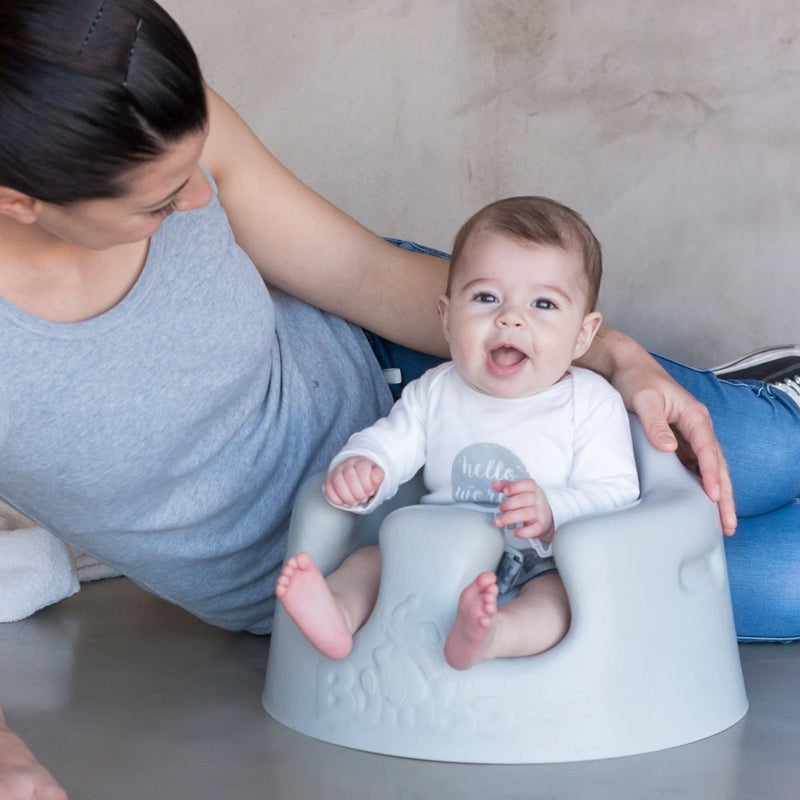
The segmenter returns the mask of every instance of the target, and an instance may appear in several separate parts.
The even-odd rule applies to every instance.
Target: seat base
[[[494,569],[503,549],[502,535],[480,514],[453,507],[407,506],[388,514],[379,529],[383,569],[379,597],[370,619],[356,635],[348,658],[335,662],[316,652],[281,608],[276,615],[263,700],[266,710],[286,726],[315,738],[353,748],[420,759],[486,763],[545,763],[607,758],[665,749],[705,738],[734,725],[748,711],[733,623],[717,510],[673,456],[650,450],[638,425],[633,428],[643,499],[636,507],[572,521],[560,529],[553,544],[556,560],[570,600],[572,623],[566,638],[548,652],[533,657],[484,661],[463,672],[452,669],[443,658],[443,644],[454,618],[460,591],[481,571]],[[378,521],[330,508],[322,497],[320,475],[300,490],[290,537],[290,552],[309,551],[325,573],[336,567],[350,550],[372,539]],[[420,490],[411,488],[394,505],[411,502]]]

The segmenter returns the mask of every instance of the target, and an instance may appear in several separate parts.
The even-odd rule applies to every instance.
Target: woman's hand
[[[722,528],[726,536],[735,533],[737,521],[729,472],[721,447],[714,434],[711,420],[707,408],[675,382],[653,361],[655,368],[664,374],[640,372],[621,374],[615,385],[622,395],[628,408],[636,413],[641,421],[649,440],[660,450],[676,451],[683,464],[698,475],[708,496],[718,504]]]
[[[655,447],[663,451],[676,451],[682,462],[700,477],[705,491],[709,498],[718,504],[722,529],[726,535],[733,535],[737,522],[732,487],[726,461],[721,447],[714,434],[712,422],[707,408],[673,380],[659,364],[635,341],[615,330],[603,326],[590,350],[581,360],[581,364],[604,375],[621,394],[627,408],[637,414],[649,440]]]
[[[4,725],[2,714],[0,712],[0,800],[67,800],[67,795],[47,770],[38,763],[32,754],[20,739]]]

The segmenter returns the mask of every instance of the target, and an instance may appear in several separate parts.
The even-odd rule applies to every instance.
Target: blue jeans
[[[800,469],[800,407],[784,393],[758,381],[720,381],[712,372],[697,370],[659,356],[654,356],[674,379],[707,406],[730,469],[739,520],[736,535],[724,538],[737,635],[744,640],[788,641],[800,638]],[[404,385],[442,361],[373,336],[373,347],[382,367],[400,367]],[[404,249],[448,257],[443,253],[410,242],[388,240]]]
[[[737,634],[745,640],[790,640],[800,638],[800,476],[800,407],[783,392],[760,382],[719,380],[712,373],[693,369],[661,357],[655,357],[673,378],[707,406],[730,469],[739,522],[735,536],[724,538]]]

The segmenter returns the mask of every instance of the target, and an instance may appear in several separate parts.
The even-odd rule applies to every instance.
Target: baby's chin
[[[506,399],[510,400],[530,398],[550,388],[563,379],[567,374],[569,365],[555,375],[543,375],[535,373],[529,359],[525,357],[515,369],[510,370],[504,375],[502,371],[488,367],[482,375],[463,376],[468,383],[476,390],[483,394],[500,399]]]
[[[522,384],[518,381],[490,379],[479,379],[474,381],[467,381],[473,389],[485,395],[499,399],[508,400],[513,400],[529,398],[550,387],[548,386],[533,385],[526,383]]]

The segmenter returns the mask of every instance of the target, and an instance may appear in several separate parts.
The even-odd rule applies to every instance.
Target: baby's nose
[[[512,327],[516,328],[524,326],[525,321],[523,315],[519,313],[516,309],[507,307],[501,310],[500,314],[498,316],[497,321],[500,327]]]

